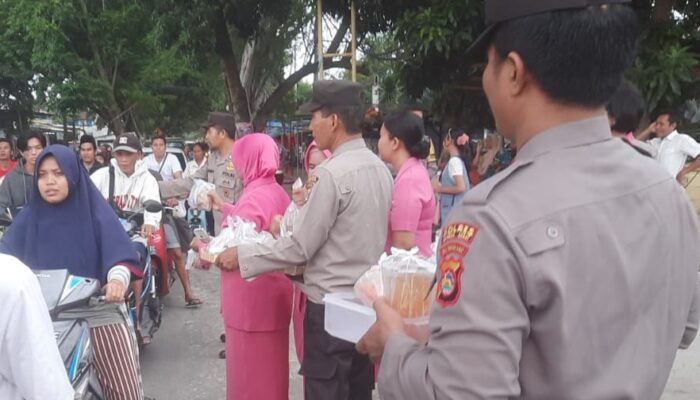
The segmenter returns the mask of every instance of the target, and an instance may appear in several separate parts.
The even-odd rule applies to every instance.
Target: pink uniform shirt
[[[426,256],[432,255],[431,245],[432,233],[432,225],[436,207],[436,201],[428,172],[421,162],[415,158],[410,158],[403,164],[394,181],[394,191],[389,219],[389,233],[385,250],[390,251],[392,244],[392,232],[403,231],[415,233],[415,242],[421,255]]]
[[[240,199],[235,205],[227,204],[224,208],[224,222],[227,216],[237,216],[244,220],[255,223],[258,231],[268,231],[273,216],[284,214],[290,200],[285,190],[276,182],[274,174],[279,165],[277,147],[269,136],[261,134],[251,134],[237,140],[232,150],[232,160],[244,183],[244,189]],[[238,270],[234,271],[222,271],[222,310],[225,326],[246,331],[271,331],[288,328],[291,316],[292,298],[292,283],[281,273],[267,274],[249,282],[242,279]]]

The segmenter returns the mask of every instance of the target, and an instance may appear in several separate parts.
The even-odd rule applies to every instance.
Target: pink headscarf
[[[308,175],[310,167],[310,158],[311,154],[314,149],[318,149],[320,150],[316,142],[312,141],[307,148],[304,155],[304,167]],[[326,158],[330,158],[332,154],[333,153],[329,150],[324,150],[322,151]]]
[[[279,153],[277,145],[271,137],[265,134],[259,133],[254,133],[245,136],[235,142],[231,151],[232,159],[236,171],[243,181],[244,186],[248,186],[252,182],[258,179],[268,177],[274,177],[275,174],[279,167]]]

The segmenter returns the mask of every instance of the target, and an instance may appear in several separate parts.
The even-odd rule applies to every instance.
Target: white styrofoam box
[[[352,291],[345,293],[332,293],[324,295],[325,313],[325,320],[324,325],[325,329],[331,336],[354,343],[358,342],[374,323],[376,320],[376,315],[374,309],[364,305],[356,296]]]

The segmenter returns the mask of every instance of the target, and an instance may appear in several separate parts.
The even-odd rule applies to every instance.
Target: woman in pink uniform
[[[382,160],[390,164],[397,172],[392,203],[389,219],[389,232],[386,245],[387,253],[392,247],[409,250],[417,246],[420,254],[427,257],[431,255],[432,227],[436,206],[436,200],[427,170],[421,162],[429,153],[430,143],[424,133],[423,121],[410,112],[404,111],[391,114],[387,116],[381,129],[378,145],[379,154]]]
[[[288,398],[289,370],[289,326],[291,317],[293,288],[290,280],[281,273],[267,274],[249,282],[242,279],[238,270],[222,271],[221,301],[226,337],[227,400],[279,400]],[[273,217],[284,213],[290,201],[286,191],[275,181],[275,173],[279,165],[279,152],[273,139],[266,135],[254,133],[237,140],[232,149],[232,161],[237,172],[243,181],[244,190],[236,205],[224,204],[222,199],[216,195],[211,195],[215,207],[223,208],[224,216],[237,216],[244,220],[255,223],[258,231],[268,231]]]

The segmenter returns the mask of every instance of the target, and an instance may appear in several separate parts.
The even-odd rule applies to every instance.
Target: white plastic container
[[[358,342],[374,323],[376,320],[376,315],[374,309],[366,306],[359,300],[353,292],[345,293],[332,293],[324,295],[325,313],[325,329],[331,336],[354,343]]]

